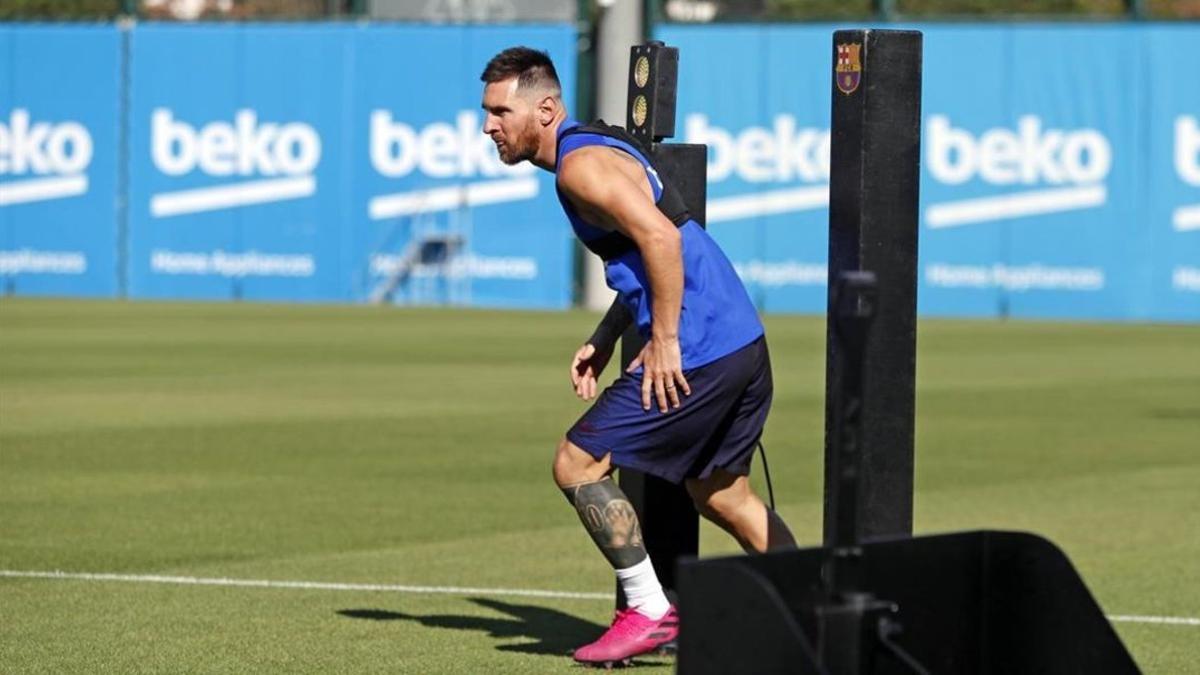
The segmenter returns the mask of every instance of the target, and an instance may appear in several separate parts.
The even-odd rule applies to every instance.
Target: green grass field
[[[549,463],[556,440],[583,407],[567,386],[568,358],[596,319],[595,315],[348,307],[0,300],[0,569],[609,593],[612,575],[550,480]],[[919,336],[916,526],[920,533],[975,528],[1033,530],[1064,547],[1109,615],[1200,616],[1200,327],[926,320]],[[495,594],[263,588],[0,577],[0,672],[391,672],[424,673],[561,672],[574,667],[566,653],[598,633],[612,611],[607,599],[564,599]],[[806,545],[819,541],[822,462],[824,323],[819,317],[769,317],[777,393],[766,441],[781,511]],[[1200,626],[1118,623],[1117,629],[1146,673],[1200,672]],[[705,554],[733,552],[733,543],[710,527],[702,533]],[[670,659],[641,659],[645,672],[667,671]]]

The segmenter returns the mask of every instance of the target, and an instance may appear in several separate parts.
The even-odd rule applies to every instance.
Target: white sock
[[[662,618],[669,610],[670,604],[663,591],[649,557],[632,567],[615,570],[617,579],[630,607],[647,617],[654,620]]]

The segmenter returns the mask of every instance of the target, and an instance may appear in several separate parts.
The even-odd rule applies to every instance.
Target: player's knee
[[[567,445],[568,441],[565,438],[560,441],[556,450],[552,466],[552,473],[554,481],[560,488],[578,482],[573,480],[575,473],[571,458],[567,450]]]
[[[697,512],[702,516],[710,521],[719,522],[720,520],[719,514],[709,507],[707,500],[693,497],[693,504]]]
[[[747,496],[742,491],[733,489],[725,489],[714,491],[696,491],[691,494],[693,502],[698,512],[707,518],[719,523],[730,523],[735,522],[745,507]]]
[[[588,468],[595,460],[573,447],[567,439],[563,438],[558,445],[553,464],[553,476],[556,483],[560,488],[585,482],[589,479]]]
[[[599,460],[571,443],[564,437],[560,442],[556,451],[552,469],[554,479],[557,485],[562,488],[587,482],[599,481],[611,472],[610,460],[607,456]]]

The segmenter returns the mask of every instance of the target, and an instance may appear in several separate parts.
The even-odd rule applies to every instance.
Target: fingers
[[[690,387],[682,373],[678,371],[671,378],[665,374],[655,377],[648,368],[643,374],[642,391],[643,410],[650,410],[652,401],[657,403],[660,411],[665,413],[672,409],[679,408],[682,404],[681,391],[684,396],[689,396],[691,392]]]
[[[691,392],[690,386],[678,363],[678,356],[664,359],[662,355],[651,351],[651,343],[647,344],[625,371],[631,373],[643,366],[641,389],[643,410],[650,411],[652,403],[656,403],[661,413],[665,413],[682,405],[681,391],[683,396],[690,396]],[[672,361],[676,362],[674,366],[668,365]]]
[[[664,387],[667,401],[670,405],[670,408],[677,408],[681,405],[679,396],[680,390],[675,384],[674,378],[667,381],[667,383]]]
[[[676,370],[673,376],[674,381],[677,383],[678,387],[682,391],[685,396],[690,396],[691,394],[690,386],[686,378],[681,370]]]
[[[642,386],[641,388],[643,409],[648,411],[650,407],[651,390],[653,381],[649,368],[646,368],[643,374]],[[634,373],[638,368],[643,366],[647,352],[650,346],[648,342],[639,352],[626,369],[626,373]]]
[[[576,351],[571,363],[570,372],[570,377],[572,384],[576,389],[577,395],[579,392],[579,388],[585,372],[587,368],[583,367],[583,363],[595,353],[595,347],[589,343],[584,345]]]
[[[691,390],[686,378],[680,370],[675,370],[667,380],[664,389],[671,408],[680,408],[682,400],[680,393],[684,396],[690,396]]]
[[[589,365],[581,373],[579,382],[576,387],[576,394],[581,400],[588,401],[595,397],[597,380],[594,368]]]
[[[651,407],[651,392],[653,388],[654,380],[648,369],[643,373],[642,390],[642,403],[644,411],[649,411]]]
[[[654,387],[655,397],[659,407],[660,412],[665,413],[669,411],[671,407],[669,403],[666,391],[667,387],[663,378],[656,378],[654,381]],[[674,395],[675,389],[673,383],[670,388]]]

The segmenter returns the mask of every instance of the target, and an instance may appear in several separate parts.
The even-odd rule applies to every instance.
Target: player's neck
[[[552,173],[556,171],[557,150],[558,130],[567,117],[566,111],[560,107],[551,123],[541,129],[538,151],[530,161],[536,166]]]

